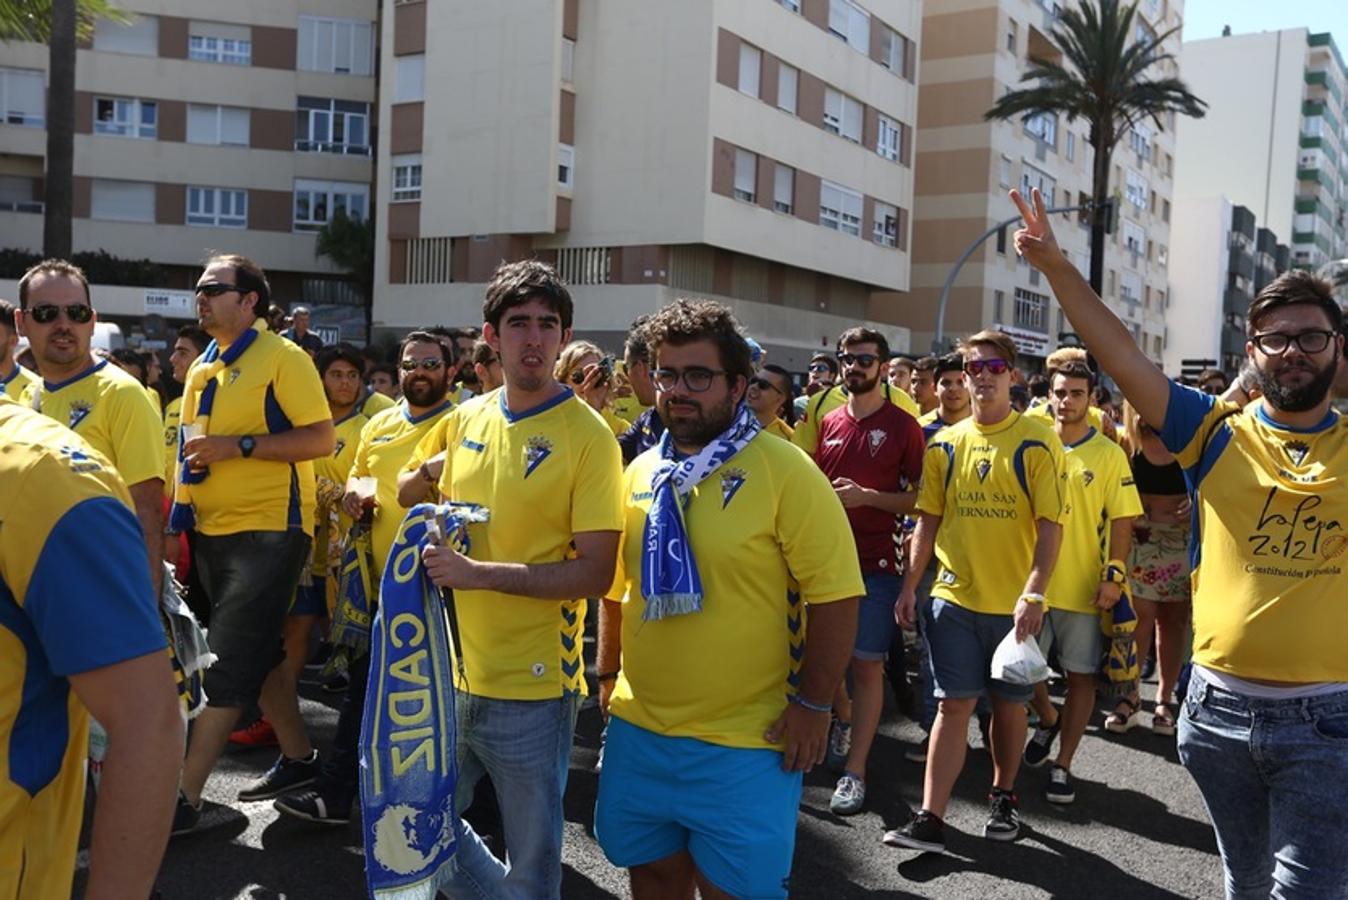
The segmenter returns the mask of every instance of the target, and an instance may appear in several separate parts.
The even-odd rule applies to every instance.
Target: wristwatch
[[[254,437],[250,435],[246,435],[239,439],[238,444],[242,457],[246,459],[251,457],[256,447],[256,441]]]

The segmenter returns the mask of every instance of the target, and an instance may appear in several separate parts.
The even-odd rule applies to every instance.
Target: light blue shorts
[[[595,814],[595,835],[610,863],[626,868],[653,863],[687,849],[700,872],[719,889],[737,898],[787,898],[803,774],[782,771],[783,753],[767,749],[728,748],[692,738],[663,736],[613,717],[609,720]]]
[[[1100,616],[1096,613],[1088,613],[1049,608],[1046,612],[1038,639],[1039,647],[1047,658],[1051,647],[1056,646],[1059,663],[1066,672],[1076,674],[1094,674],[1100,671],[1103,637],[1100,627]]]

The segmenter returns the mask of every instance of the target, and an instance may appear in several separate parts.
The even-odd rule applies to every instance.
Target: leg
[[[298,705],[297,678],[287,663],[283,662],[271,671],[263,685],[258,703],[264,714],[275,730],[282,753],[289,759],[302,759],[310,756],[313,749]]]
[[[1151,651],[1157,617],[1157,608],[1159,604],[1156,601],[1135,597],[1133,601],[1133,605],[1137,618],[1134,637],[1139,665],[1143,662]]]
[[[358,749],[369,676],[369,655],[362,655],[348,664],[349,686],[340,712],[332,747],[326,756],[320,781],[320,787],[339,803],[350,804],[358,792]]]
[[[1340,801],[1348,791],[1348,690],[1313,701],[1306,718],[1283,719],[1264,733],[1271,744],[1266,755],[1276,761],[1270,783],[1271,842],[1275,856],[1273,896],[1279,900],[1344,896],[1348,893],[1348,856],[1343,851],[1348,844],[1348,807]]]
[[[848,772],[864,780],[867,759],[880,721],[884,698],[884,680],[883,663],[879,660],[866,660],[853,658],[851,665],[854,691],[852,731],[852,744],[846,767]]]
[[[1049,694],[1046,682],[1039,682],[1034,687],[1034,696],[1029,703],[1039,718],[1041,728],[1052,728],[1057,724],[1059,716],[1057,708],[1053,703]]]
[[[1073,758],[1094,710],[1095,700],[1095,676],[1090,674],[1067,672],[1068,689],[1066,701],[1062,710],[1060,736],[1060,745],[1057,760],[1058,765],[1070,770]]]
[[[850,724],[853,717],[853,701],[847,690],[846,678],[838,686],[835,692],[833,700],[833,709],[838,721],[845,724]]]
[[[1008,700],[994,693],[992,701],[993,711],[991,733],[994,774],[993,786],[1003,790],[1013,791],[1027,736],[1027,715],[1024,700]]]
[[[300,615],[293,614],[287,617],[283,634],[283,644],[285,655],[285,660],[282,665],[289,671],[291,678],[297,685],[308,656],[309,640],[319,616],[310,614]]]
[[[673,855],[652,863],[633,867],[629,870],[633,900],[695,900],[695,871],[692,858],[686,849]]]
[[[242,710],[238,707],[207,706],[193,722],[181,780],[181,788],[188,800],[195,804],[200,800],[204,785],[225,748],[229,735],[238,723]]]
[[[1188,601],[1176,601],[1157,604],[1157,662],[1158,682],[1156,702],[1170,704],[1172,700],[1186,643],[1190,610]]]
[[[939,699],[937,715],[933,726],[924,780],[923,809],[943,818],[955,783],[963,767],[968,748],[968,723],[977,702],[976,697]]]
[[[924,783],[923,809],[943,818],[955,783],[963,767],[968,747],[968,723],[986,683],[989,662],[977,628],[977,614],[940,598],[933,598],[924,615],[935,694],[939,700],[938,710],[931,734]]]
[[[1095,702],[1095,683],[1104,642],[1097,613],[1050,610],[1048,614],[1052,622],[1058,649],[1059,660],[1067,679],[1067,696],[1059,717],[1061,741],[1056,764],[1070,771],[1074,755],[1094,710]]]

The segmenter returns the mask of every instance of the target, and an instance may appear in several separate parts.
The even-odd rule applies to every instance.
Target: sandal
[[[1158,703],[1155,707],[1152,722],[1152,730],[1154,734],[1165,736],[1173,736],[1176,732],[1176,720],[1175,715],[1168,703]]]
[[[1114,712],[1105,718],[1104,726],[1107,731],[1118,734],[1122,734],[1127,732],[1136,725],[1140,714],[1140,700],[1134,700],[1127,698],[1121,698],[1118,702]]]

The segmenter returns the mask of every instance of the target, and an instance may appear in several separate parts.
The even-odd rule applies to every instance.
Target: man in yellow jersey
[[[129,375],[139,383],[145,391],[155,409],[157,415],[162,419],[162,403],[158,392],[150,384],[148,374],[148,361],[149,355],[127,347],[113,349],[108,355],[109,362]]]
[[[22,401],[75,431],[112,463],[129,489],[146,544],[151,580],[157,591],[162,582],[163,516],[163,459],[161,450],[162,420],[141,383],[117,367],[92,355],[91,344],[97,317],[91,303],[87,278],[81,269],[63,260],[46,260],[31,267],[19,282],[20,309],[15,318],[21,333],[28,338],[42,379],[27,386]]]
[[[487,507],[491,521],[475,528],[468,558],[445,546],[426,550],[426,569],[437,585],[454,589],[464,656],[456,703],[460,769],[456,801],[465,810],[481,775],[488,774],[496,790],[509,849],[509,867],[495,858],[466,823],[461,825],[457,876],[493,896],[559,897],[561,880],[562,805],[576,713],[585,688],[582,652],[586,597],[600,597],[611,583],[621,524],[621,457],[612,432],[599,415],[552,374],[561,348],[570,341],[573,310],[570,294],[551,267],[534,259],[499,266],[485,295],[483,337],[501,355],[504,387],[450,411],[439,434],[448,453],[437,485],[443,498]]]
[[[887,370],[887,380],[890,385],[906,392],[910,391],[914,370],[914,361],[909,357],[899,354],[895,354],[890,358]]]
[[[163,630],[146,565],[143,539],[125,486],[103,456],[63,426],[0,395],[0,518],[6,525],[0,547],[0,747],[0,897],[40,900],[71,895],[85,794],[89,717],[95,715],[109,736],[93,823],[86,894],[91,897],[149,897],[167,840],[181,758],[183,726]]]
[[[362,430],[342,502],[346,515],[355,520],[372,508],[372,542],[376,570],[371,573],[373,584],[379,585],[383,567],[405,513],[397,500],[397,478],[415,445],[452,406],[447,398],[450,351],[428,332],[415,331],[404,339],[400,354],[402,403],[371,418]],[[341,825],[349,821],[351,808],[358,791],[358,745],[369,675],[368,653],[353,659],[348,667],[349,683],[342,704],[332,748],[325,754],[321,773],[312,788],[287,794],[274,800],[275,809],[287,815],[320,824]],[[372,495],[359,480],[373,477],[378,485]]]
[[[813,455],[817,449],[819,424],[827,414],[847,403],[846,384],[840,383],[829,386],[810,397],[795,425],[791,440],[808,454]],[[913,398],[903,389],[887,381],[881,387],[888,401],[916,419],[921,413]],[[843,353],[843,348],[839,347],[838,353]]]
[[[933,371],[936,388],[937,406],[917,419],[923,430],[925,439],[929,441],[940,429],[957,423],[969,417],[972,413],[970,393],[964,379],[962,356],[956,352],[939,357]]]
[[[1029,202],[1013,191],[1025,224],[1014,236],[1018,252],[1047,276],[1073,328],[1182,465],[1194,496],[1193,671],[1178,730],[1179,754],[1204,796],[1222,855],[1227,896],[1342,896],[1348,880],[1348,807],[1341,800],[1348,792],[1348,663],[1343,641],[1348,625],[1343,572],[1348,500],[1343,474],[1348,463],[1348,423],[1331,409],[1329,390],[1343,355],[1342,312],[1328,283],[1297,270],[1278,277],[1258,294],[1247,313],[1247,353],[1264,396],[1248,409],[1172,382],[1149,360],[1059,249],[1042,198],[1036,190]]]
[[[847,517],[827,480],[806,456],[762,430],[743,400],[752,366],[749,348],[728,308],[716,302],[679,300],[654,315],[646,325],[665,436],[627,469],[624,488],[625,530],[619,569],[601,609],[598,667],[601,698],[610,715],[595,815],[595,834],[611,863],[629,868],[634,898],[692,897],[695,884],[703,897],[787,897],[803,773],[824,760],[832,701],[856,636],[857,600],[864,590]],[[787,594],[792,576],[800,595]]]
[[[1064,526],[1063,543],[1047,594],[1050,601],[1038,642],[1046,657],[1056,645],[1060,667],[1067,675],[1067,698],[1060,711],[1051,703],[1046,684],[1037,683],[1032,704],[1040,720],[1024,753],[1024,764],[1037,768],[1048,761],[1054,740],[1061,734],[1061,742],[1044,795],[1047,801],[1064,806],[1076,800],[1071,765],[1095,705],[1095,689],[1103,642],[1099,613],[1118,604],[1126,581],[1133,519],[1143,512],[1128,458],[1121,447],[1092,427],[1087,415],[1095,375],[1083,361],[1069,360],[1048,371],[1051,401],[1055,410],[1055,429],[1066,451],[1066,500],[1069,510]]]
[[[884,843],[943,854],[945,847],[943,816],[966,756],[968,721],[982,692],[991,694],[993,714],[990,732],[994,776],[984,837],[1009,842],[1021,833],[1014,785],[1026,737],[1026,704],[1033,694],[1031,687],[991,678],[990,665],[996,647],[1011,632],[1017,641],[1033,639],[1041,624],[1046,592],[1061,541],[1064,459],[1063,446],[1051,428],[1012,411],[1010,391],[1016,349],[1008,336],[994,330],[971,335],[962,347],[966,382],[973,399],[973,416],[938,432],[926,449],[917,509],[919,514],[902,591],[896,610],[901,625],[912,626],[917,608],[915,590],[934,549],[939,565],[930,603],[924,610],[923,631],[939,706],[930,741],[922,807],[908,824],[885,834]]]
[[[0,394],[17,401],[21,398],[25,389],[34,379],[34,375],[18,364],[15,358],[18,336],[14,304],[0,297]]]
[[[192,549],[195,539],[195,532],[180,534],[167,527],[164,540],[164,558],[175,566],[175,576],[186,588],[184,599],[203,628],[209,628],[209,604],[191,561]],[[179,465],[180,427],[182,398],[180,394],[164,406],[163,432],[165,467],[165,521],[168,521]],[[211,339],[197,324],[187,324],[179,327],[170,356],[170,378],[179,386],[183,386],[190,364],[205,351]]]
[[[472,355],[472,364],[481,388],[481,393],[488,393],[501,387],[503,383],[501,365],[499,356],[496,352],[486,341],[479,340],[474,343]]]
[[[937,408],[938,404],[936,385],[936,376],[939,360],[936,356],[927,356],[918,359],[914,363],[910,394],[919,407],[921,414],[925,415]]]
[[[651,377],[651,363],[643,329],[648,316],[639,316],[632,324],[624,344],[624,361],[634,398],[645,408],[632,421],[632,427],[618,438],[622,453],[624,465],[630,464],[636,457],[657,443],[664,431],[664,424],[655,405],[656,392]]]
[[[791,406],[793,400],[790,374],[781,367],[770,363],[765,365],[749,380],[746,395],[746,403],[755,414],[763,430],[790,441],[793,428],[784,420],[794,415]]]
[[[265,274],[255,262],[237,254],[210,257],[195,287],[200,326],[214,339],[209,349],[189,368],[181,411],[185,458],[171,518],[174,526],[198,531],[194,560],[211,605],[210,649],[219,657],[205,677],[209,705],[195,721],[186,759],[174,833],[190,832],[199,822],[202,790],[243,710],[257,702],[276,731],[282,753],[269,772],[237,795],[244,801],[264,800],[313,780],[319,764],[305,730],[283,660],[282,631],[311,544],[316,500],[313,460],[331,454],[336,444],[331,414],[314,363],[302,348],[271,331],[265,322],[271,295]]]
[[[1087,351],[1079,347],[1061,347],[1049,354],[1046,360],[1046,369],[1051,370],[1073,362],[1089,365]],[[1092,402],[1087,411],[1088,424],[1110,440],[1119,441],[1118,431],[1112,418]],[[1053,396],[1050,392],[1045,401],[1029,408],[1025,414],[1030,417],[1039,419],[1053,427],[1056,420]]]

